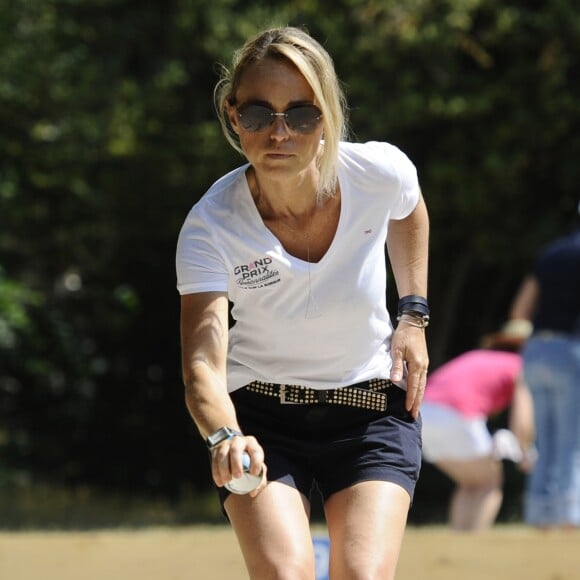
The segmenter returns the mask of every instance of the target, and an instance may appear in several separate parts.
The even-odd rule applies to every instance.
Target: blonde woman
[[[180,293],[183,371],[187,406],[196,425],[210,448],[211,472],[224,509],[236,533],[251,579],[314,579],[315,561],[309,529],[310,494],[314,485],[321,492],[331,545],[330,572],[332,579],[393,578],[421,460],[419,410],[429,365],[424,331],[429,319],[427,288],[428,217],[413,163],[395,146],[377,142],[356,144],[346,142],[345,101],[330,57],[323,47],[303,30],[288,27],[268,30],[249,40],[236,55],[215,90],[217,112],[228,141],[246,157],[247,163],[217,180],[188,214],[179,237],[177,253],[178,289]],[[385,241],[400,298],[397,329],[393,329],[386,306]],[[242,453],[250,455],[250,474],[261,478],[258,487],[246,495],[231,494],[224,486],[243,474]],[[236,324],[228,329],[228,303]]]

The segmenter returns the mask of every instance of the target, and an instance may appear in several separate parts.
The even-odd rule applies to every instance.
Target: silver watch
[[[242,436],[241,432],[231,428],[224,426],[214,432],[207,437],[206,442],[209,449],[211,449],[220,443],[228,439],[230,439],[236,436]]]

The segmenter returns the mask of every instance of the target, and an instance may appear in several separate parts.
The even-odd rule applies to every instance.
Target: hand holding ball
[[[258,487],[262,479],[262,475],[257,476],[249,473],[251,461],[248,453],[244,452],[242,456],[242,463],[244,471],[243,475],[238,478],[234,478],[229,482],[225,486],[230,492],[241,495],[249,493]]]

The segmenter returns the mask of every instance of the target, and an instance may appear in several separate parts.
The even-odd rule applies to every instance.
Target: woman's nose
[[[278,139],[282,139],[288,137],[290,131],[288,126],[286,122],[285,116],[281,115],[276,115],[271,126],[270,130],[270,134],[271,138]]]

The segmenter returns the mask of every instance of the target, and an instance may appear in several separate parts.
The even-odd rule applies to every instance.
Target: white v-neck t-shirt
[[[214,291],[227,292],[236,322],[229,331],[227,382],[230,393],[254,380],[285,384],[297,384],[320,389],[345,386],[373,378],[388,378],[391,366],[390,341],[393,330],[386,306],[386,282],[385,245],[389,220],[406,218],[418,204],[420,193],[416,169],[406,155],[390,144],[377,142],[358,144],[340,143],[338,176],[341,192],[341,211],[337,231],[329,249],[318,263],[309,263],[288,254],[263,222],[254,203],[245,174],[248,164],[234,170],[215,182],[190,211],[180,232],[177,248],[177,287],[180,294]]]

